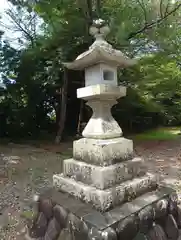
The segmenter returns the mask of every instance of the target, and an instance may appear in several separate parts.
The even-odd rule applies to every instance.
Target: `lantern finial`
[[[94,20],[92,26],[90,28],[90,34],[96,38],[96,39],[100,38],[104,38],[105,37],[109,34],[110,30],[109,26],[107,25],[105,20],[101,19],[96,19],[98,20]]]

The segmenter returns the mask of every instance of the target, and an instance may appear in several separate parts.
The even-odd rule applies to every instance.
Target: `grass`
[[[131,137],[134,140],[161,140],[175,140],[181,138],[181,136],[179,134],[181,131],[181,127],[163,127],[161,128],[154,129],[152,130],[146,131],[140,134],[137,134]]]
[[[21,217],[27,220],[33,220],[36,214],[37,213],[32,212],[34,211],[29,210],[25,210],[21,213]]]

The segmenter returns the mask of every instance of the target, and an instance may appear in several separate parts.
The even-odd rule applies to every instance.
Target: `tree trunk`
[[[64,68],[63,83],[60,96],[61,100],[61,105],[60,116],[58,125],[58,129],[57,134],[55,139],[55,143],[58,144],[59,144],[62,139],[63,135],[64,128],[66,119],[67,101],[67,95],[68,79],[68,70],[65,68]]]
[[[82,122],[83,118],[84,104],[85,104],[83,99],[80,99],[80,102],[79,115],[77,129],[77,135],[80,136],[81,136],[82,130]],[[84,73],[81,72],[80,75],[81,87],[82,87],[86,86],[84,84],[85,80]]]
[[[87,4],[88,18],[89,20],[88,25],[91,25],[92,23],[93,18],[92,5],[92,0],[87,0]]]
[[[96,0],[96,12],[97,18],[100,18],[101,16],[101,0]]]
[[[84,100],[81,99],[80,102],[81,100],[80,104],[80,108],[79,115],[78,123],[77,132],[77,136],[81,136],[82,126],[82,120],[83,112],[84,104]]]

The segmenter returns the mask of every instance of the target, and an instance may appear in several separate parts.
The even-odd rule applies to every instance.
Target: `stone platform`
[[[68,194],[59,192],[55,189],[51,189],[41,196],[38,202],[37,215],[25,239],[50,240],[129,240],[180,240],[181,216],[181,211],[177,204],[177,195],[171,188],[161,187],[158,190],[147,193],[131,201],[114,208],[108,211],[102,213],[94,208],[90,205],[72,197]]]
[[[83,138],[74,142],[73,147],[73,159],[64,160],[63,167],[63,174],[55,174],[53,177],[53,183],[57,190],[67,193],[83,201],[92,205],[96,209],[102,212],[107,211],[119,205],[132,200],[141,195],[157,188],[157,179],[155,175],[148,173],[145,167],[144,162],[141,158],[133,158],[133,141],[122,137],[111,139],[87,139]]]
[[[119,138],[107,139],[92,139],[82,138],[78,140],[73,142],[73,158],[79,161],[88,162],[86,163],[102,166],[107,166],[133,158],[133,141],[125,138],[123,137],[117,137]]]
[[[180,209],[177,205],[177,195],[172,189],[158,186],[158,181],[155,175],[148,173],[146,168],[142,159],[133,157],[133,145],[131,140],[121,137],[113,139],[105,140],[84,138],[74,142],[73,151],[73,158],[64,160],[63,167],[63,174],[54,174],[53,179],[54,187],[41,196],[37,204],[37,213],[32,226],[29,227],[29,233],[26,239],[47,240],[149,240],[179,240],[179,229],[181,229],[181,213]]]

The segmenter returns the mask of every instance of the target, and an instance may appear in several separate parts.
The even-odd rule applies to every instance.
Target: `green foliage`
[[[45,130],[55,133],[56,125],[60,117],[61,100],[59,92],[63,85],[63,71],[62,62],[71,61],[88,48],[92,41],[88,31],[92,18],[99,14],[100,9],[96,9],[95,1],[71,0],[37,1],[23,0],[9,0],[15,7],[15,12],[9,11],[9,15],[15,23],[14,28],[21,31],[26,42],[23,48],[19,50],[15,49],[7,42],[1,42],[0,48],[1,74],[3,81],[7,86],[7,90],[0,99],[0,121],[2,130],[1,135],[18,136],[36,136]],[[178,1],[174,4],[167,0],[157,1],[111,0],[105,0],[102,6],[101,13],[103,18],[109,21],[112,30],[108,37],[113,46],[122,50],[125,54],[138,59],[138,64],[131,68],[119,72],[119,83],[128,86],[128,93],[126,97],[120,100],[118,105],[113,108],[113,113],[121,125],[128,131],[140,130],[160,125],[180,124],[181,114],[181,96],[180,92],[181,83],[180,56],[180,41],[181,31],[178,23],[181,12]],[[80,73],[76,72],[70,75],[68,90],[68,101],[67,106],[70,118],[76,122],[74,108],[78,113],[80,105],[74,101],[76,87],[72,84],[75,79],[80,79]],[[35,24],[32,20],[32,16],[39,17],[39,30],[35,29]],[[52,110],[56,116],[56,121],[51,121]],[[24,24],[21,30],[20,14],[21,13]],[[70,124],[65,127],[70,129]],[[13,79],[15,83],[11,84]],[[84,110],[84,119],[86,114]]]
[[[159,128],[147,131],[143,133],[139,134],[137,134],[131,137],[132,138],[135,140],[143,141],[150,140],[155,140],[159,141],[168,140],[175,140],[180,138],[180,127],[168,127],[166,128]]]

